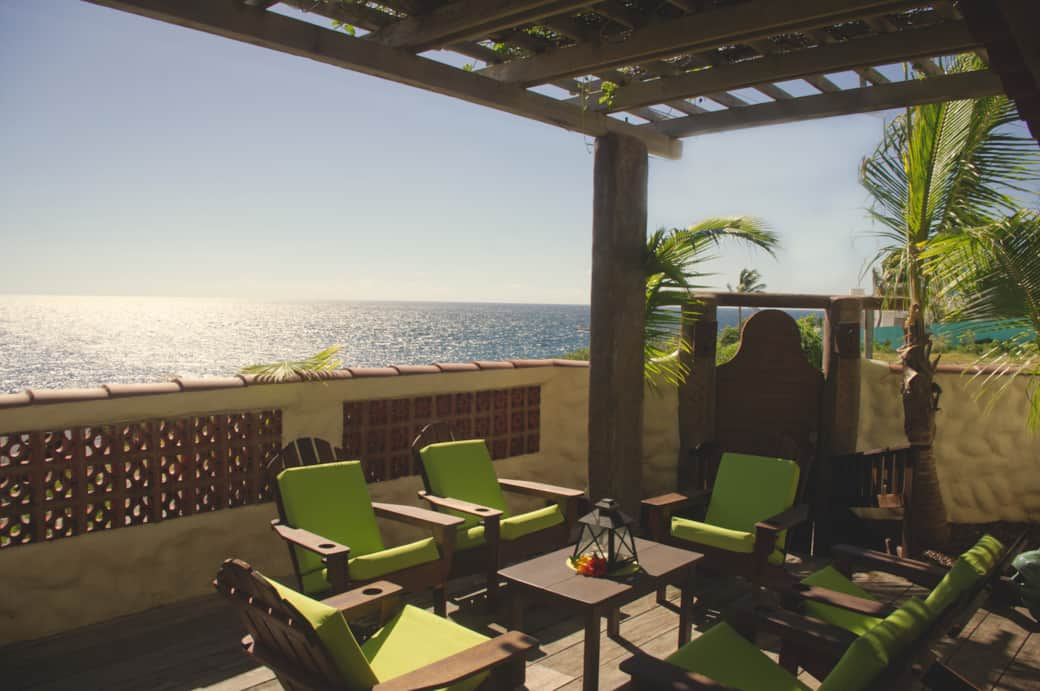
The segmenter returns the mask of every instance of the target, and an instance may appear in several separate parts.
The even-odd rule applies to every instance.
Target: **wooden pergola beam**
[[[633,136],[645,143],[651,153],[671,160],[681,156],[681,143],[667,136],[596,113],[592,113],[554,99],[406,52],[272,12],[244,5],[238,0],[86,0],[92,3],[194,29],[439,93],[597,137],[610,133]]]
[[[698,71],[671,78],[631,83],[618,88],[608,110],[613,111],[654,104],[680,98],[690,98],[711,93],[806,77],[826,72],[835,72],[866,66],[906,61],[910,59],[972,50],[980,44],[962,24],[957,23],[882,35],[875,38],[853,40],[846,43],[826,45],[788,53],[778,54]]]
[[[1001,82],[995,74],[986,70],[967,73],[947,75],[847,90],[837,93],[823,94],[674,119],[643,126],[677,138],[744,128],[890,109],[942,101],[984,97],[1003,93]]]
[[[415,15],[389,25],[366,38],[388,46],[418,52],[441,47],[460,40],[486,37],[499,31],[554,15],[569,13],[594,4],[597,0],[462,0],[439,6],[427,14]]]
[[[685,52],[700,52],[731,44],[766,38],[779,33],[803,31],[881,12],[900,11],[927,4],[910,0],[790,0],[783,2],[759,3],[752,12],[743,4],[685,16],[667,22],[653,23],[633,31],[625,41],[600,40],[558,49],[523,60],[516,60],[486,68],[481,72],[498,80],[528,86],[544,83],[563,77],[586,75],[598,70],[666,57]]]

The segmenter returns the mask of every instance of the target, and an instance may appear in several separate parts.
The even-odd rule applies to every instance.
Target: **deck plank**
[[[148,688],[176,691],[203,688],[213,691],[275,691],[281,688],[268,668],[258,667],[238,649],[242,631],[233,611],[215,595],[157,609],[52,637],[0,647],[0,669],[4,669],[3,689],[43,691],[101,688],[114,690]],[[1010,691],[1036,689],[1040,673],[1040,629],[1023,609],[995,606],[977,613],[957,640],[943,641],[935,651],[955,669],[976,683]],[[679,590],[669,588],[670,606],[659,607],[651,594],[622,607],[621,637],[617,641],[605,635],[605,620],[601,625],[600,689],[622,688],[629,679],[617,666],[636,649],[663,658],[676,650],[678,617],[675,605]],[[528,662],[527,688],[536,691],[581,688],[583,628],[580,616],[536,603],[525,612],[525,629],[541,641],[540,649]],[[704,580],[703,594],[694,617],[695,638],[724,616],[727,607],[743,592],[732,579]],[[488,616],[481,592],[458,593],[449,606],[449,617],[469,627],[491,634],[503,631],[501,616]],[[925,591],[883,574],[857,574],[857,582],[884,602],[898,602],[910,596],[921,596]],[[775,642],[764,638],[757,642],[775,658]],[[416,606],[431,607],[429,597],[410,598]],[[819,682],[803,673],[802,680],[814,689]],[[806,563],[805,570],[818,565]]]

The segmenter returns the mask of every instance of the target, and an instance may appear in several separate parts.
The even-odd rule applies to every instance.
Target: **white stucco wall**
[[[0,550],[0,644],[35,638],[212,592],[211,581],[223,558],[239,557],[275,578],[291,579],[291,565],[286,548],[270,529],[269,521],[277,516],[273,503],[267,503],[164,521],[156,524],[117,529]],[[541,451],[495,462],[500,477],[534,480],[584,489],[587,485],[587,453],[588,367],[547,366],[451,373],[349,379],[329,382],[269,385],[0,409],[0,432],[12,432],[226,411],[280,408],[283,412],[283,442],[302,436],[317,436],[338,442],[342,437],[343,401],[401,397],[541,384]],[[647,392],[644,439],[644,495],[673,489],[678,445],[676,391],[668,388]],[[372,500],[419,506],[420,477],[414,476],[369,485]],[[422,530],[380,519],[384,542],[395,545],[423,536]],[[514,511],[535,508],[539,500],[506,494]]]
[[[957,523],[981,523],[995,521],[1040,521],[1040,433],[1031,432],[1028,427],[1030,377],[1000,378],[984,386],[980,378],[958,373],[940,371],[935,379],[943,391],[936,423],[935,453],[940,486],[950,521]],[[899,391],[901,374],[882,362],[864,360],[862,368],[861,408],[858,447],[863,450],[906,443],[902,427],[903,414]]]

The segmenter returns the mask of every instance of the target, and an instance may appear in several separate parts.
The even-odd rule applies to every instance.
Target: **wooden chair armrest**
[[[418,507],[396,504],[373,502],[372,506],[376,516],[393,520],[403,523],[427,528],[432,532],[437,543],[444,550],[452,551],[454,547],[457,529],[466,521],[459,517]]]
[[[756,605],[749,614],[753,619],[756,632],[765,632],[773,634],[801,648],[807,648],[819,653],[830,655],[836,659],[843,655],[847,648],[856,639],[856,635],[840,628],[810,617],[764,605]]]
[[[272,528],[281,538],[294,545],[320,555],[327,569],[326,578],[330,585],[332,592],[337,593],[345,591],[349,584],[349,563],[350,547],[336,543],[312,532],[282,524],[277,518],[271,521]]]
[[[481,518],[500,518],[502,515],[502,511],[492,508],[456,499],[434,495],[428,493],[420,490],[418,496],[434,506],[457,511]]]
[[[781,598],[783,602],[804,602],[808,601],[835,606],[850,611],[878,618],[885,618],[894,611],[892,607],[883,603],[847,594],[821,587],[805,585],[800,583],[786,586],[782,589]]]
[[[371,613],[376,605],[380,606],[397,604],[396,600],[403,590],[401,586],[391,582],[383,580],[370,583],[338,594],[322,600],[323,604],[333,607],[339,610],[348,621]]]
[[[757,533],[770,533],[775,534],[791,528],[808,520],[809,512],[809,505],[801,504],[792,507],[763,521],[759,521],[755,525]]]
[[[584,491],[531,481],[506,479],[499,478],[498,482],[502,489],[514,493],[541,497],[558,501],[574,500],[584,496]]]
[[[312,552],[326,558],[342,554],[349,555],[350,547],[337,543],[304,529],[290,527],[276,519],[271,522],[272,528],[281,538],[294,545]]]
[[[538,644],[537,639],[517,631],[511,631],[451,656],[374,686],[372,691],[400,691],[443,688],[454,684],[464,679],[524,655]]]
[[[924,562],[900,557],[847,544],[840,544],[833,547],[832,552],[839,570],[849,571],[852,566],[865,566],[899,576],[916,584],[933,588],[947,573],[946,569]]]
[[[689,496],[677,493],[669,493],[642,500],[641,503],[645,510],[671,512],[692,502]]]
[[[726,686],[706,676],[690,672],[673,664],[638,651],[637,653],[620,664],[620,669],[630,675],[633,680],[633,688],[653,690],[685,691],[689,690],[734,691],[733,687]]]

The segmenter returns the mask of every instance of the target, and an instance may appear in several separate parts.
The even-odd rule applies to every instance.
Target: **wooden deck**
[[[231,608],[214,596],[157,609],[45,639],[0,648],[0,682],[5,690],[30,689],[41,691],[100,689],[210,689],[214,691],[268,691],[281,688],[268,669],[252,665],[236,646],[242,632]],[[953,668],[980,687],[1027,691],[1040,687],[1040,629],[1023,608],[994,608],[979,611],[958,640],[943,642],[940,652]],[[678,624],[677,591],[670,591],[672,605],[659,607],[651,595],[624,606],[620,640],[610,639],[602,629],[600,689],[620,688],[628,681],[617,665],[637,648],[661,657],[675,650]],[[580,618],[561,619],[558,611],[536,606],[526,612],[525,627],[541,641],[540,651],[528,662],[527,685],[528,689],[581,689],[583,628]],[[738,582],[707,583],[705,603],[696,616],[694,636],[711,626],[741,592]],[[483,597],[479,594],[456,593],[448,614],[469,627],[491,634],[503,630],[483,612]],[[879,574],[868,574],[858,579],[867,590],[886,600],[899,600],[919,592],[902,581]],[[815,687],[815,679],[803,674],[803,681]],[[761,640],[768,653],[772,642]]]

